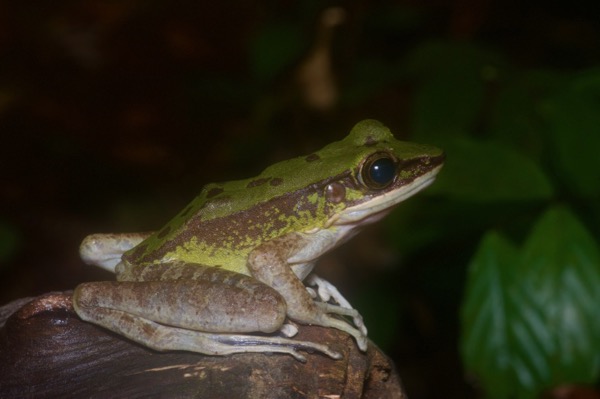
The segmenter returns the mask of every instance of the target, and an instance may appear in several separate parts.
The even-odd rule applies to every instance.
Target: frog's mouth
[[[346,208],[343,212],[335,215],[328,221],[327,225],[360,225],[373,223],[381,219],[391,212],[396,205],[408,198],[416,194],[430,185],[434,181],[436,176],[443,166],[439,165],[429,172],[399,187],[390,190],[367,201],[351,207]]]

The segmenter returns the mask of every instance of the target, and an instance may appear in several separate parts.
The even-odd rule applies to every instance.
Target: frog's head
[[[413,195],[431,183],[443,164],[444,156],[442,151],[434,147],[396,140],[388,128],[376,120],[365,120],[355,125],[347,137],[311,154],[276,163],[254,178],[206,186],[194,206],[199,209],[191,212],[200,215],[203,223],[209,220],[227,219],[227,225],[242,220],[250,220],[251,225],[271,237],[292,231],[312,231],[336,225],[356,226],[378,220],[401,201]],[[239,212],[247,212],[242,218]]]
[[[436,147],[395,140],[388,128],[376,120],[364,120],[356,125],[345,139],[324,148],[318,154],[332,164],[352,165],[352,168],[327,184],[325,191],[325,197],[329,203],[344,203],[343,208],[332,214],[326,225],[360,225],[377,221],[388,213],[394,206],[430,185],[444,164],[444,152]]]

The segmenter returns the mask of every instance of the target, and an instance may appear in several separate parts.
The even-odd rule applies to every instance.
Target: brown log
[[[348,335],[333,329],[311,326],[299,326],[298,339],[326,343],[344,355],[343,360],[333,360],[320,354],[306,354],[307,362],[302,363],[287,355],[245,354],[226,356],[211,356],[182,352],[160,353],[145,348],[100,327],[81,321],[73,311],[70,292],[60,292],[16,301],[0,308],[0,398],[82,397],[107,398],[121,397],[126,398],[150,397],[157,398],[381,398],[406,398],[391,361],[370,342],[367,353],[361,353]]]

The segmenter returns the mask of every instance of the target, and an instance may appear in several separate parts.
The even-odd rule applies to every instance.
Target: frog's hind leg
[[[249,277],[235,273],[216,273],[209,270],[202,278],[190,279],[181,275],[187,273],[186,268],[182,267],[179,276],[180,280],[162,276],[163,281],[130,281],[86,283],[77,287],[73,296],[74,309],[82,319],[107,328],[146,346],[160,351],[183,350],[215,355],[249,352],[272,352],[287,353],[303,361],[297,349],[312,350],[324,353],[334,358],[339,358],[339,354],[322,345],[278,337],[242,334],[253,332],[271,333],[278,330],[286,318],[286,305],[284,299],[273,289]],[[168,267],[170,273],[178,274]]]
[[[180,350],[212,355],[225,355],[254,352],[263,353],[281,353],[288,354],[305,363],[306,359],[297,349],[321,352],[337,360],[341,356],[324,345],[293,340],[284,338],[246,335],[220,334],[209,333],[168,326],[125,312],[113,309],[99,308],[94,310],[94,314],[88,321],[98,324],[145,346],[158,351],[171,351]]]

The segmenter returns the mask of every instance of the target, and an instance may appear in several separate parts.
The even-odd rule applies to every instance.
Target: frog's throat
[[[371,223],[381,219],[397,204],[414,195],[428,186],[434,181],[437,174],[441,169],[443,165],[439,165],[428,173],[416,178],[413,181],[363,203],[348,208],[328,220],[327,226],[336,225],[352,225],[366,223]]]

